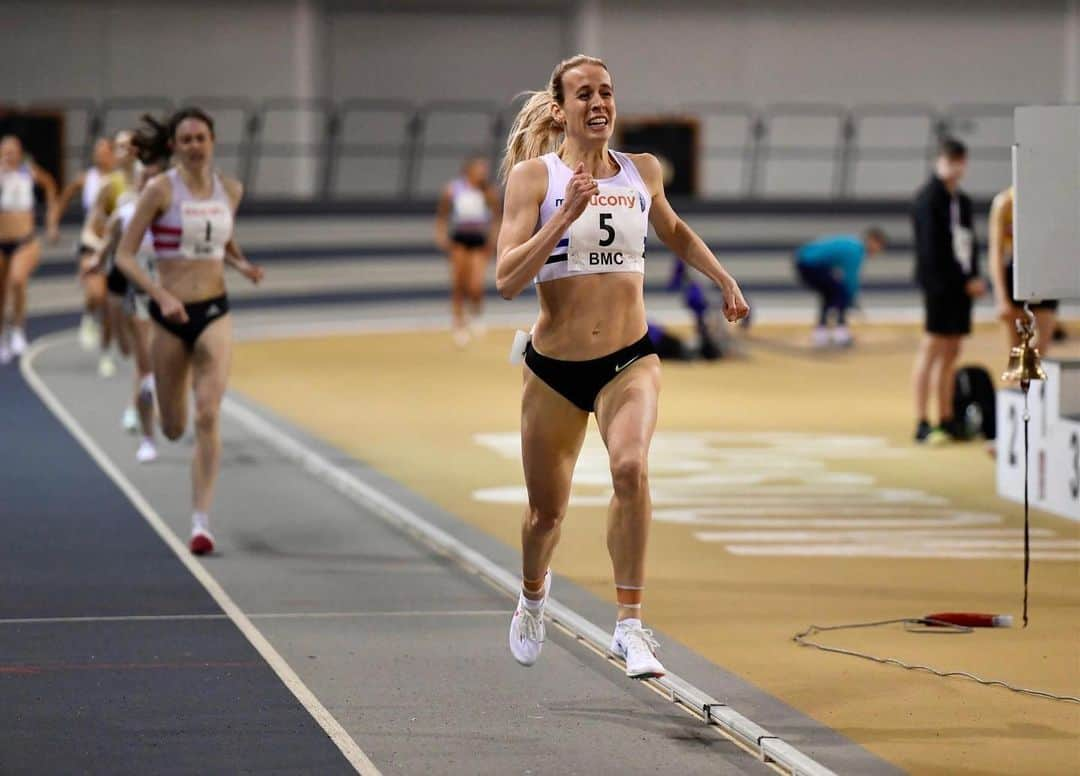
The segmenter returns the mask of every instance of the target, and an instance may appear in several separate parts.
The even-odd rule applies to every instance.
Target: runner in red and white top
[[[134,141],[141,154],[159,158],[171,152],[177,166],[150,181],[142,193],[118,248],[117,265],[132,281],[150,295],[149,314],[156,325],[151,352],[162,432],[168,439],[179,439],[187,426],[189,389],[195,396],[195,452],[192,469],[194,501],[190,550],[197,555],[212,552],[215,543],[209,529],[209,514],[219,467],[221,445],[219,429],[220,406],[226,387],[232,347],[232,325],[225,285],[224,264],[228,262],[254,284],[262,280],[262,270],[244,258],[233,238],[234,213],[243,194],[241,183],[216,172],[213,167],[214,127],[211,117],[197,108],[185,108],[161,123],[146,115]],[[136,255],[147,228],[152,232],[158,275],[155,280],[139,265]]]

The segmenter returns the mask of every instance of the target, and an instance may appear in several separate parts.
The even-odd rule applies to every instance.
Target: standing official
[[[912,210],[916,259],[915,279],[922,291],[925,311],[925,333],[916,356],[913,378],[917,424],[915,442],[962,440],[966,435],[952,412],[955,372],[963,338],[971,333],[973,301],[986,292],[985,282],[979,277],[971,199],[958,188],[967,167],[967,148],[958,140],[947,138],[941,142],[932,177],[917,193]],[[928,408],[931,385],[936,391],[939,424],[932,428],[928,420]]]

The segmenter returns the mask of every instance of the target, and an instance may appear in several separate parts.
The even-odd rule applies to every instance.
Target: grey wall
[[[295,3],[282,1],[195,3],[117,0],[60,2],[55,0],[28,2],[7,0],[3,5],[3,27],[0,31],[0,50],[4,50],[0,99],[20,101],[46,101],[51,98],[156,95],[178,98],[194,95],[243,95],[261,97],[293,92]]]
[[[417,101],[467,99],[506,104],[520,90],[541,88],[557,59],[585,48],[606,58],[615,76],[623,115],[652,113],[688,102],[745,101],[759,106],[778,102],[923,103],[939,108],[955,103],[1033,103],[1080,99],[1080,13],[1077,0],[988,0],[964,2],[821,0],[516,0],[354,0],[141,0],[6,0],[0,34],[0,102],[47,102],[65,97],[220,96],[315,98],[394,97]],[[488,141],[482,117],[467,112],[433,117],[420,183],[430,191],[453,170],[466,149]],[[257,178],[260,193],[311,192],[317,177],[317,147],[306,157],[263,155]],[[383,158],[341,161],[339,193],[385,192],[403,173],[392,153]],[[280,111],[267,120],[265,138],[291,154],[296,144],[319,139],[322,120],[310,112]],[[901,193],[923,174],[918,161],[905,166],[865,164],[857,170],[856,192],[866,194]],[[404,132],[400,115],[350,115],[343,129],[348,142],[398,143]],[[783,167],[785,177],[764,180],[764,193],[817,193],[828,186],[825,162]],[[713,159],[703,174],[707,194],[732,193],[746,174],[738,160]],[[777,129],[777,135],[829,144],[837,129],[826,122],[796,122]],[[702,123],[706,145],[741,142],[746,125],[712,120]],[[1012,127],[984,121],[972,128],[972,140],[990,147],[1009,143]],[[1007,176],[1008,164],[999,159],[977,167],[978,189],[992,190]],[[918,146],[928,124],[915,122],[897,134],[895,121],[881,129]],[[225,140],[239,136],[241,115],[219,110]],[[129,124],[137,109],[112,114],[111,126]],[[69,114],[69,136],[80,136],[79,115]]]
[[[942,105],[954,102],[1028,102],[1061,100],[1064,83],[1064,2],[952,3],[783,2],[778,1],[673,4],[658,17],[655,3],[623,0],[601,3],[600,52],[635,99],[672,101],[729,99],[765,103],[778,101],[925,102]]]
[[[179,97],[195,94],[264,96],[296,94],[297,57],[312,57],[313,88],[330,96],[403,96],[419,99],[444,98],[506,99],[521,89],[541,87],[555,60],[581,46],[581,16],[556,4],[518,3],[320,2],[316,0],[190,0],[186,3],[124,0],[8,0],[4,5],[0,99],[32,102],[55,97],[157,94]],[[1067,27],[1074,26],[1065,0],[966,3],[743,0],[656,3],[639,0],[580,0],[596,10],[595,49],[607,59],[633,101],[662,104],[687,100],[814,100],[945,103],[959,101],[1023,102],[1061,100],[1066,92]],[[299,20],[306,13],[315,20],[317,45],[303,45]]]

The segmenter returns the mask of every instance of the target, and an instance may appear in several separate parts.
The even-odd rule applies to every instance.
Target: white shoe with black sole
[[[659,646],[651,630],[642,627],[640,620],[634,619],[626,619],[617,623],[613,636],[610,650],[613,655],[625,661],[627,677],[634,679],[662,678],[666,672],[663,666],[656,657],[655,653]]]

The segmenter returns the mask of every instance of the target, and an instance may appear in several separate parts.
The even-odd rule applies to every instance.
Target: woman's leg
[[[14,253],[11,262],[9,283],[12,297],[12,324],[21,330],[25,326],[27,302],[27,290],[30,277],[40,262],[41,254],[40,240],[36,238],[21,246]]]
[[[207,515],[212,504],[220,463],[221,443],[219,426],[220,406],[226,390],[232,352],[232,316],[225,315],[211,323],[201,334],[195,344],[193,359],[193,388],[195,404],[195,424],[196,448],[192,468],[193,506],[196,513]]]
[[[0,351],[6,351],[5,329],[6,325],[6,320],[5,315],[7,303],[7,289],[9,280],[11,261],[6,255],[0,252]]]
[[[108,294],[106,300],[106,313],[110,320],[110,326],[115,336],[118,349],[125,358],[130,356],[133,348],[132,341],[134,335],[131,326],[130,319],[124,308],[124,299],[113,294]]]
[[[485,278],[488,261],[488,251],[484,248],[468,250],[468,260],[469,274],[467,288],[467,293],[473,318],[478,320],[482,315],[483,311]]]
[[[455,333],[464,331],[466,326],[465,311],[465,301],[466,297],[469,271],[468,250],[458,243],[451,243],[449,258],[451,278],[451,292],[452,326]]]
[[[135,368],[135,406],[139,415],[140,427],[144,439],[152,440],[154,436],[154,384],[151,353],[152,322],[133,315],[130,320],[133,339],[133,349]]]
[[[645,577],[646,548],[651,518],[651,502],[648,480],[648,453],[657,420],[658,399],[660,387],[660,362],[657,356],[647,356],[610,382],[599,394],[596,412],[599,429],[608,451],[614,492],[608,510],[607,543],[613,567],[618,605],[618,619],[640,618]]]
[[[559,538],[561,525],[569,502],[572,475],[587,429],[588,415],[556,392],[526,368],[524,381],[521,428],[523,465],[529,501],[522,525],[523,593],[528,599],[539,600],[543,598],[543,581]]]
[[[569,500],[573,470],[585,436],[589,416],[553,390],[525,368],[521,427],[523,464],[529,503],[522,523],[522,592],[510,625],[509,642],[513,658],[525,667],[534,664],[539,656],[544,642],[543,605],[549,591],[545,583]]]
[[[156,395],[162,431],[166,438],[175,441],[181,438],[186,428],[188,409],[188,393],[190,389],[191,353],[183,341],[155,323],[150,349]]]

